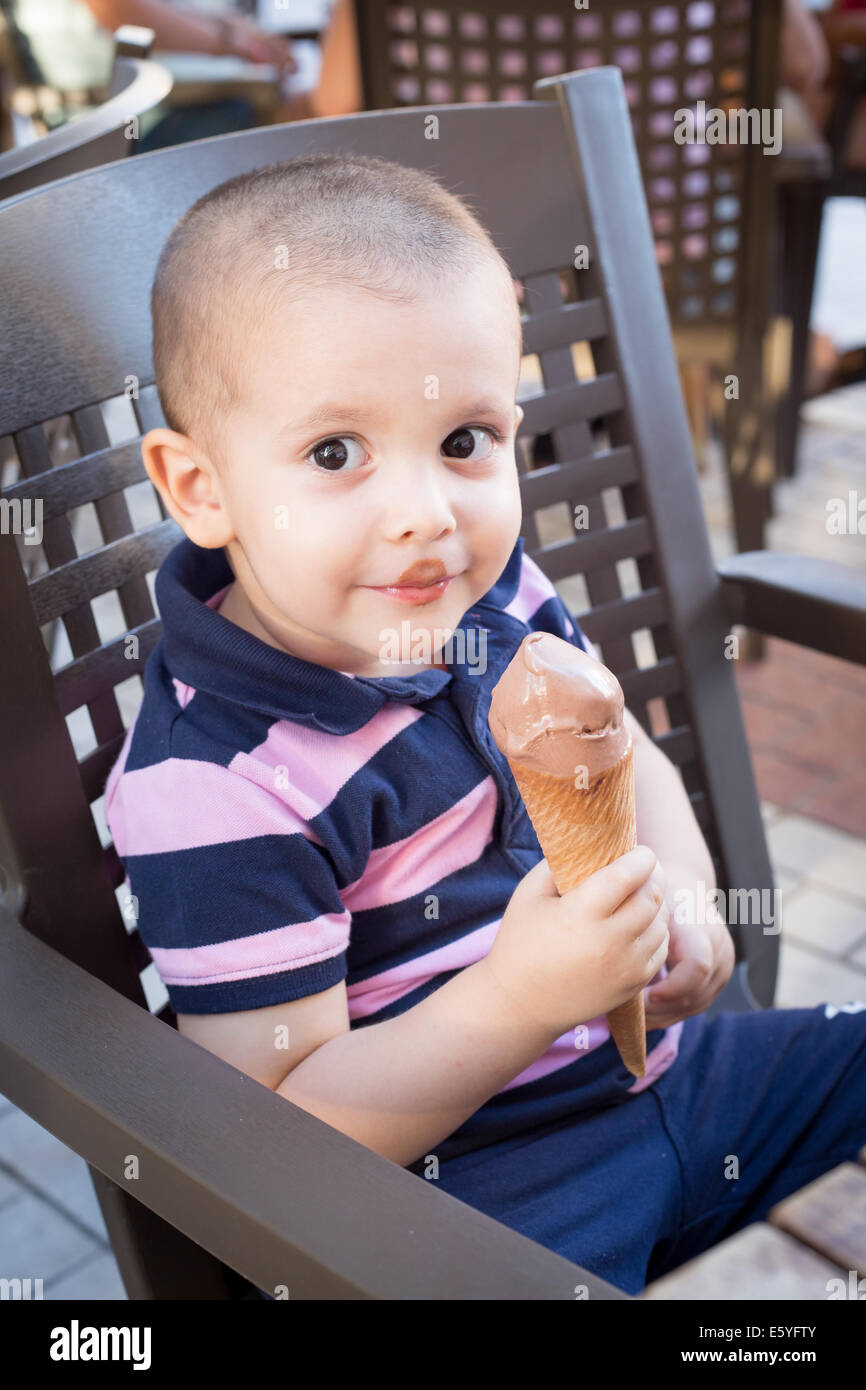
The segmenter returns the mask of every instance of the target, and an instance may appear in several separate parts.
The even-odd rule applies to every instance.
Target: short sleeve
[[[326,990],[346,977],[351,914],[343,905],[329,851],[283,796],[219,764],[170,757],[157,764],[121,774],[115,781],[105,816],[126,871],[140,933],[176,1013],[213,1013],[241,1011],[290,1001]]]

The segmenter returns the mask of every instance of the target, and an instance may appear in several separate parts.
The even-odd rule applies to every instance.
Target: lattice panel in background
[[[649,206],[659,267],[673,322],[730,321],[736,316],[741,257],[745,145],[675,142],[675,112],[705,102],[705,109],[749,108],[749,49],[754,0],[682,0],[662,4],[607,0],[583,12],[563,4],[539,10],[531,2],[467,10],[449,0],[436,6],[409,3],[383,4],[385,33],[381,51],[387,54],[387,90],[368,92],[368,106],[389,106],[531,100],[533,82],[542,77],[609,64],[621,68]],[[371,21],[379,6],[369,6]]]

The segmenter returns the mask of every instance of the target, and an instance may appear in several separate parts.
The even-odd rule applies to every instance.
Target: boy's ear
[[[190,437],[168,428],[157,428],[147,432],[141,440],[142,459],[149,478],[159,493],[168,512],[194,543],[205,548],[221,548],[233,539],[234,534],[225,509],[217,474],[213,464]]]
[[[524,417],[524,412],[521,406],[518,403],[515,408],[516,410],[516,415],[514,427],[514,431],[515,435]]]

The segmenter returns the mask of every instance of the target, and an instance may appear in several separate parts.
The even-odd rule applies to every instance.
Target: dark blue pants
[[[666,1073],[646,1090],[597,1110],[586,1110],[439,1163],[438,1187],[591,1271],[630,1294],[752,1222],[764,1219],[772,1206],[841,1162],[855,1160],[866,1139],[866,1002],[850,1013],[827,1006],[691,1017],[685,1020],[678,1056]]]
[[[440,1165],[439,1187],[631,1293],[750,1223],[765,1218],[771,1206],[845,1160],[855,1160],[866,1139],[866,1005],[855,1013],[824,1006],[686,1018],[677,1059],[654,1085],[603,1110],[587,1112]]]

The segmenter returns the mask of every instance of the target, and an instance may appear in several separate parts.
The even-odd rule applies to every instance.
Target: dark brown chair
[[[8,367],[0,380],[0,434],[14,441],[21,474],[3,490],[6,505],[41,497],[48,573],[26,582],[18,536],[0,533],[3,662],[0,666],[0,799],[8,842],[6,905],[0,911],[0,1087],[11,1100],[87,1160],[130,1298],[231,1298],[288,1283],[292,1298],[572,1299],[579,1282],[596,1298],[625,1297],[617,1289],[359,1145],[177,1033],[169,1007],[149,1009],[143,981],[149,953],[121,916],[122,865],[98,827],[105,779],[125,737],[116,688],[139,673],[160,632],[147,581],[181,533],[163,511],[136,533],[124,491],[146,480],[137,440],[163,420],[153,381],[148,296],[158,253],[176,220],[198,196],[242,171],[315,151],[363,152],[428,170],[469,198],[524,289],[524,352],[541,366],[542,386],[524,396],[518,452],[527,550],[563,590],[586,583],[585,601],[571,607],[622,684],[629,707],[678,767],[714,859],[720,888],[772,889],[771,868],[726,638],[735,620],[862,662],[866,653],[866,601],[845,568],[763,553],[736,556],[719,574],[711,559],[668,322],[620,73],[607,68],[538,83],[531,103],[442,106],[430,140],[428,107],[257,129],[158,151],[82,174],[0,209],[0,232],[10,272],[0,320]],[[714,1008],[772,1006],[779,942],[757,926],[734,926],[738,966]],[[67,411],[80,443],[81,458],[52,468],[42,423]],[[74,552],[69,513],[93,504],[103,540],[84,555]],[[58,617],[65,625],[74,659],[53,672],[41,630]],[[109,442],[102,404],[128,395],[133,413],[126,442]],[[101,636],[90,603],[106,592],[118,596],[121,631]],[[529,471],[525,449],[539,431],[551,432],[559,461]],[[75,756],[66,720],[87,710],[94,747]],[[575,376],[575,344],[595,367],[586,380]],[[574,532],[573,507],[588,505],[590,527]],[[573,270],[575,244],[590,247],[589,268]],[[140,1157],[137,1180],[124,1176],[129,1153]],[[126,659],[131,635],[140,639],[137,659]]]
[[[173,78],[165,68],[147,59],[154,37],[153,31],[134,26],[123,26],[115,32],[115,56],[106,102],[26,145],[0,153],[0,201],[20,195],[44,184],[122,157],[135,152],[137,142],[130,125],[133,118],[138,118],[161,102],[171,89]]]
[[[777,399],[766,389],[764,344],[772,332],[769,294],[774,207],[773,164],[757,143],[676,143],[676,114],[704,102],[706,110],[727,107],[774,111],[782,0],[609,0],[577,10],[569,0],[538,6],[534,0],[478,0],[469,12],[456,0],[355,0],[366,109],[370,110],[410,104],[527,99],[535,79],[605,65],[621,68],[678,358],[687,384],[696,368],[712,381],[723,429],[737,549],[762,548],[765,522],[771,516]],[[725,378],[733,373],[738,383],[725,389]]]

